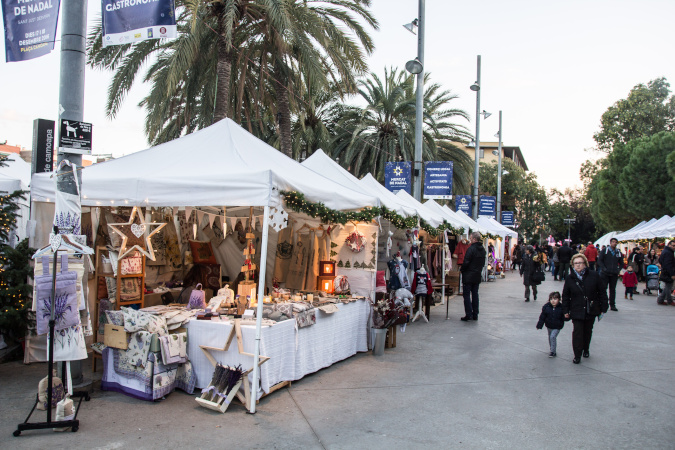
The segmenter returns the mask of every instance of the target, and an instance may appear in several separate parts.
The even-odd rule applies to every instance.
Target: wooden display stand
[[[242,383],[241,379],[231,390],[228,394],[226,398],[218,397],[215,402],[206,399],[212,397],[211,393],[208,391],[204,393],[199,397],[195,399],[199,405],[209,409],[223,413],[226,411],[234,397],[239,393],[239,389]],[[208,389],[214,385],[209,384]],[[247,377],[247,372],[243,377]]]
[[[109,257],[109,251],[107,247],[103,246],[97,246],[95,256],[96,257],[95,268],[96,291],[95,314],[92,323],[95,342],[98,338],[99,322],[99,309],[98,286],[99,278],[116,278],[116,282],[117,288],[115,302],[115,308],[118,309],[122,306],[126,306],[134,304],[139,304],[142,309],[144,306],[145,268],[145,255],[140,254],[142,258],[141,273],[121,275],[121,258],[117,262],[117,276],[112,272],[104,270],[102,260],[102,256]],[[121,278],[140,278],[140,298],[128,301],[121,301],[120,294]],[[94,351],[93,354],[92,370],[96,372],[97,359],[102,359],[102,355]]]
[[[392,325],[394,326],[390,326],[387,330],[387,333],[385,339],[385,348],[395,348],[396,346],[396,331],[397,325]]]

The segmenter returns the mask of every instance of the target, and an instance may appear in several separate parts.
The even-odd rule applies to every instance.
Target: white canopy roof
[[[639,224],[627,231],[616,235],[615,237],[620,241],[628,241],[640,239],[650,239],[660,237],[670,237],[663,234],[661,228],[665,229],[667,224],[671,221],[671,216],[665,215],[658,220],[654,218],[647,222]]]
[[[365,195],[375,196],[379,199],[380,204],[404,217],[408,217],[416,215],[415,209],[406,204],[383,186],[368,173],[364,179],[360,180],[342,167],[335,161],[319,149],[303,162],[302,165],[353,190],[361,192]]]
[[[675,236],[675,215],[670,220],[665,223],[661,226],[649,232],[656,237],[664,237],[666,238]]]
[[[28,190],[30,184],[31,172],[31,165],[23,160],[19,155],[12,154],[7,157],[9,158],[5,161],[6,167],[0,167],[0,190],[11,193],[17,190]]]
[[[445,215],[433,211],[426,207],[409,194],[403,190],[399,190],[395,195],[400,199],[402,199],[408,204],[415,208],[419,217],[425,220],[430,225],[435,228],[439,226],[446,220]]]
[[[230,119],[223,119],[213,125],[180,138],[124,157],[87,167],[82,172],[82,204],[90,206],[120,204],[147,206],[260,206],[277,204],[280,190],[293,190],[303,193],[308,201],[321,202],[332,209],[347,210],[378,205],[378,199],[341,185],[303,166],[252,135]],[[39,174],[33,178],[32,194],[34,201],[53,201],[55,184],[48,174]]]
[[[594,242],[594,245],[607,246],[610,244],[610,239],[623,232],[617,231],[613,231],[604,235],[600,238]]]
[[[498,222],[494,219],[487,217],[483,216],[478,218],[477,222],[482,225],[491,230],[491,233],[504,237],[506,236],[510,236],[517,240],[518,236],[518,233],[504,226]]]
[[[427,200],[423,205],[429,209],[443,216],[447,222],[451,225],[456,228],[465,228],[465,234],[468,234],[470,226],[466,222],[455,215],[453,211],[445,209],[445,208],[437,203],[433,200]]]
[[[479,224],[470,217],[461,211],[454,211],[450,209],[446,204],[442,208],[447,212],[455,216],[459,220],[467,224],[468,229],[474,231],[478,231],[485,234],[488,230],[484,227]]]

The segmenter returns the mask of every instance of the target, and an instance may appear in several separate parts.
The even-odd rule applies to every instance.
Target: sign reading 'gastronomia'
[[[103,46],[128,44],[149,39],[170,38],[176,37],[177,31],[175,16],[174,0],[102,0]]]

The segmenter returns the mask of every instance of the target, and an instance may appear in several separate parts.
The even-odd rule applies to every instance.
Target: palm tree
[[[385,163],[391,161],[412,161],[414,157],[415,117],[415,98],[414,77],[393,68],[386,70],[382,81],[375,73],[359,83],[359,94],[366,103],[365,107],[348,106],[336,127],[337,131],[330,154],[359,178],[370,171],[376,178],[383,180]],[[424,160],[453,160],[455,189],[465,189],[471,182],[472,161],[465,152],[455,146],[452,142],[467,140],[471,137],[465,126],[450,121],[457,118],[468,119],[468,114],[461,110],[447,107],[449,103],[457,97],[437,84],[428,84],[431,75],[425,74],[423,143],[422,154]]]
[[[222,0],[211,2],[200,0],[179,0],[179,37],[170,41],[147,41],[134,45],[102,48],[100,23],[90,32],[88,45],[89,63],[92,67],[116,71],[109,89],[106,113],[113,118],[143,65],[152,58],[156,59],[143,79],[152,85],[151,91],[141,104],[147,111],[146,128],[151,143],[163,142],[208,125],[224,117],[233,117],[252,126],[254,120],[259,120],[258,129],[266,129],[261,118],[278,117],[281,146],[285,153],[291,155],[291,111],[300,109],[296,102],[296,88],[299,84],[299,67],[314,83],[327,85],[330,78],[343,80],[346,92],[354,83],[354,74],[366,69],[362,51],[372,52],[373,42],[357,18],[376,28],[377,23],[368,10],[371,0],[332,0],[314,3],[303,0]],[[355,39],[344,30],[350,30]]]

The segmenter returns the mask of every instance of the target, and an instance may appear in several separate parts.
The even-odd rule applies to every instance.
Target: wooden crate
[[[120,326],[109,324],[104,324],[104,344],[108,347],[127,350],[128,346],[127,334],[124,329],[124,326]]]
[[[223,413],[227,410],[231,402],[237,394],[242,383],[241,379],[232,389],[229,393],[226,398],[221,397],[217,396],[215,402],[207,399],[212,398],[212,391],[205,392],[199,397],[194,398],[200,406],[216,411]],[[213,385],[211,383],[207,389]]]

